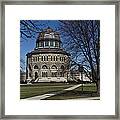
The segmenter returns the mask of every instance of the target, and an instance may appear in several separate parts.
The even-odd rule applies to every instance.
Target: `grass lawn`
[[[78,98],[89,97],[93,96],[92,97],[94,96],[97,97],[97,93],[96,95],[97,90],[95,84],[85,84],[83,87],[83,92],[82,90],[82,86],[79,87],[73,90],[63,92],[62,94],[56,95],[45,99],[48,100],[59,100],[72,99]]]
[[[24,85],[20,85],[20,99],[22,99],[35,96],[40,95],[47,93],[60,91],[66,88],[73,86],[73,84],[59,83],[38,83],[38,84]]]

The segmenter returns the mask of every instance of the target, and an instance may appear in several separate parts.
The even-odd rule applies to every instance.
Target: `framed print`
[[[1,23],[1,96],[1,118],[6,119],[119,119],[119,67],[118,69],[119,57],[119,2],[115,1],[43,1],[10,1],[2,2]]]

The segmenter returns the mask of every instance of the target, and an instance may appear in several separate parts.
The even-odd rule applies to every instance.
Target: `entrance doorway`
[[[38,74],[39,73],[35,72],[35,81],[38,77]]]

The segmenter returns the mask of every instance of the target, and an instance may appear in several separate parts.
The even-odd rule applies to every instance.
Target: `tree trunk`
[[[97,95],[100,95],[100,80],[97,80],[96,84],[97,90]]]

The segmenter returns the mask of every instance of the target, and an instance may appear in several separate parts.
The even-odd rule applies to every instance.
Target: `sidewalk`
[[[66,91],[74,90],[75,89],[81,86],[83,84],[77,84],[79,85],[75,85],[71,87],[65,89],[61,91],[49,93],[50,94],[45,94],[41,95],[28,98],[25,99],[27,100],[44,100],[45,99],[53,96],[56,95],[63,93]],[[66,99],[69,100],[97,100],[101,98],[99,97],[82,97],[84,98],[80,97],[82,98],[70,99]]]
[[[70,91],[68,90],[73,90],[81,86],[83,84],[77,84],[79,85],[75,85],[69,88],[63,90]]]
[[[68,88],[61,91],[55,92],[53,92],[49,94],[45,94],[41,95],[28,98],[25,99],[28,100],[41,100],[55,95],[63,93],[66,91],[73,90],[79,87],[80,86],[82,85],[80,84],[76,85],[73,86]]]

